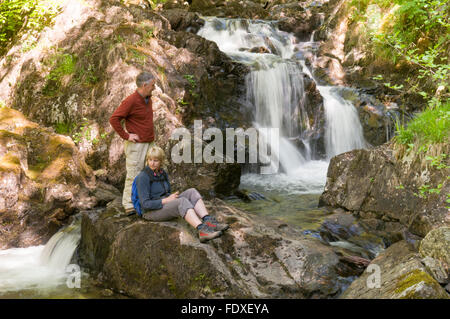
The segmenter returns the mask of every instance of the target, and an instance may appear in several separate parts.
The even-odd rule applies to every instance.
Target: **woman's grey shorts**
[[[184,217],[188,209],[193,209],[198,200],[202,198],[198,191],[194,188],[191,188],[178,195],[178,198],[163,205],[162,209],[154,210],[148,210],[143,214],[143,218],[152,221],[165,221],[170,220],[179,216]]]

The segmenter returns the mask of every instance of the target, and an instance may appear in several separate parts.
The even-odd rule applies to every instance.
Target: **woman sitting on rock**
[[[191,188],[178,195],[178,192],[172,193],[167,173],[161,168],[165,160],[165,153],[160,147],[154,146],[147,151],[147,165],[137,176],[136,183],[139,200],[143,214],[142,215],[144,219],[157,222],[170,220],[180,216],[198,230],[198,235],[201,243],[216,238],[222,235],[222,231],[228,228],[227,224],[218,223],[214,217],[209,215],[201,196],[195,188]]]

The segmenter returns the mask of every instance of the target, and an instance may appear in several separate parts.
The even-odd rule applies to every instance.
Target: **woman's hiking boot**
[[[203,223],[197,227],[199,239],[201,243],[203,243],[207,241],[221,236],[223,232],[219,231],[218,231],[208,226],[207,224]]]
[[[214,216],[208,215],[207,215],[203,217],[203,222],[210,227],[215,230],[220,231],[224,231],[228,229],[229,227],[229,225],[224,223],[219,223]]]

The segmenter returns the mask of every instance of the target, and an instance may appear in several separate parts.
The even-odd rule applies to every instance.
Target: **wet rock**
[[[116,188],[113,186],[100,181],[97,181],[93,196],[97,199],[97,202],[98,206],[104,206],[118,197],[120,197],[122,193]]]
[[[423,237],[433,229],[449,225],[450,221],[447,217],[448,211],[445,206],[445,194],[450,191],[450,184],[447,179],[445,170],[441,170],[425,167],[423,161],[417,157],[406,157],[402,159],[389,143],[370,150],[356,150],[341,154],[331,159],[327,175],[327,181],[324,192],[320,197],[319,204],[335,207],[342,207],[350,211],[370,212],[375,215],[370,218],[378,220],[371,226],[378,228],[374,230],[385,232],[385,237],[389,236],[389,232],[394,231],[394,236],[390,236],[391,243],[397,241],[405,234],[404,229],[416,236]],[[423,184],[436,185],[442,183],[442,193],[423,197],[418,196],[419,189]],[[365,223],[370,227],[370,223]]]
[[[339,256],[340,264],[339,262],[338,271],[339,275],[346,277],[355,276],[360,276],[370,263],[370,260],[368,259],[357,256],[348,255],[342,255],[344,256]]]
[[[285,17],[279,20],[278,25],[280,30],[292,33],[301,41],[309,41],[311,37],[312,32],[320,26],[321,22],[321,15],[313,15],[308,12],[303,12],[303,14],[299,14],[298,8],[302,8],[300,4],[294,4],[294,8],[291,3],[291,8],[281,7],[280,9],[284,12],[281,14]],[[273,12],[271,16],[275,19],[281,15]],[[272,10],[276,10],[276,6],[275,8]]]
[[[420,261],[419,255],[403,240],[392,245],[374,259],[362,275],[352,283],[340,297],[343,299],[450,299],[449,295],[427,271],[425,267]]]
[[[250,49],[248,49],[248,52],[255,53],[271,53],[271,52],[268,48],[264,47],[254,47]]]
[[[189,8],[189,11],[197,12],[203,15],[208,16],[212,16],[234,18],[257,19],[263,19],[268,18],[269,12],[263,8],[264,3],[262,4],[252,1],[247,0],[237,1],[211,0],[193,0]]]
[[[191,32],[196,34],[200,28],[204,25],[204,21],[195,13],[180,9],[171,9],[167,10],[162,10],[161,15],[168,19],[172,30],[179,31]]]
[[[181,220],[171,222],[155,223],[133,217],[128,217],[105,211],[99,214],[85,212],[82,222],[82,236],[80,246],[80,257],[82,265],[101,278],[104,286],[115,291],[123,291],[126,295],[139,298],[171,298],[222,297],[233,298],[240,297],[303,298],[307,297],[322,298],[335,296],[340,293],[347,278],[339,274],[340,260],[331,247],[325,245],[318,240],[301,235],[300,230],[292,229],[289,225],[279,228],[277,224],[254,216],[250,220],[246,213],[226,205],[221,200],[206,201],[208,210],[214,213],[219,220],[230,224],[230,229],[221,237],[204,244],[199,243],[194,229]],[[353,264],[360,262],[353,260]]]
[[[242,189],[237,189],[234,194],[239,198],[246,202],[249,202],[253,200],[267,200],[267,198],[263,195],[259,193],[255,192],[249,192],[248,190]]]
[[[385,244],[382,238],[376,236],[376,235],[366,232],[364,228],[358,223],[357,219],[349,212],[339,212],[333,214],[325,219],[319,229],[320,236],[332,246],[339,247],[352,251],[365,259],[372,259],[385,248]]]

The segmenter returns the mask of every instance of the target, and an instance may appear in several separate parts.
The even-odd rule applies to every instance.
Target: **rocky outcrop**
[[[319,28],[323,19],[323,13],[318,12],[310,7],[306,7],[304,3],[300,2],[279,3],[268,6],[270,13],[269,19],[277,20],[277,24],[280,30],[293,33],[297,37],[299,41],[309,41],[313,32]]]
[[[194,230],[182,220],[171,222],[155,223],[140,219],[123,216],[115,210],[112,204],[102,213],[85,213],[82,222],[82,236],[79,251],[80,263],[109,288],[137,298],[196,298],[200,297],[255,298],[328,298],[338,295],[355,276],[354,266],[361,261],[356,257],[337,255],[331,246],[321,243],[318,239],[302,235],[301,230],[293,228],[281,222],[264,220],[254,216],[250,219],[246,213],[226,205],[221,200],[206,201],[209,210],[215,214],[218,219],[230,224],[230,229],[221,237],[204,244],[199,243]]]
[[[12,247],[25,247],[43,244],[67,222],[70,216],[82,210],[91,209],[98,204],[100,196],[94,196],[95,180],[94,172],[86,163],[71,139],[63,135],[59,135],[28,120],[20,112],[3,106],[0,111],[0,249],[6,249]]]
[[[449,295],[429,273],[420,260],[420,255],[404,241],[401,241],[392,245],[371,262],[366,271],[348,287],[348,289],[339,297],[343,299],[439,299],[450,299]]]
[[[264,3],[259,3],[259,1],[252,1],[248,0],[238,1],[210,0],[193,0],[189,7],[189,11],[197,12],[203,15],[208,16],[212,16],[232,18],[259,19],[266,19],[270,13],[264,7]]]
[[[423,257],[422,262],[426,265],[427,269],[440,284],[447,285],[450,283],[450,227],[442,227],[430,231],[420,243],[419,251],[422,257]]]
[[[166,13],[166,17],[157,11],[148,10],[136,5],[94,1],[88,5],[70,1],[61,14],[56,18],[54,27],[45,30],[36,44],[36,48],[24,53],[19,45],[11,49],[3,59],[3,67],[0,74],[0,98],[8,105],[23,112],[25,116],[42,125],[53,128],[55,132],[71,136],[88,163],[98,173],[97,178],[122,190],[125,174],[125,159],[123,153],[123,142],[109,125],[108,118],[123,99],[135,90],[135,78],[143,69],[153,73],[157,79],[157,87],[153,94],[154,118],[157,144],[165,149],[168,156],[175,141],[169,139],[176,128],[187,128],[191,130],[194,119],[202,119],[204,128],[211,126],[223,129],[228,126],[245,127],[249,124],[239,98],[242,93],[246,68],[234,63],[219,50],[215,44],[191,33],[202,23],[196,14],[173,10]],[[222,192],[229,193],[238,185],[240,175],[237,164],[217,164],[200,166],[201,174],[196,174],[200,165],[182,163],[171,168],[174,187],[186,188],[191,186],[185,176],[197,176],[200,191],[205,194]]]
[[[370,150],[356,150],[341,154],[331,159],[327,175],[327,182],[323,193],[320,198],[320,204],[336,207],[341,207],[358,215],[366,226],[376,231],[386,231],[399,234],[400,238],[406,239],[408,233],[422,237],[435,228],[450,225],[450,219],[446,202],[446,197],[450,190],[450,184],[447,177],[449,168],[445,161],[443,166],[433,165],[431,160],[427,160],[425,155],[417,157],[414,152],[400,156],[389,143]],[[439,150],[448,154],[448,145]],[[434,193],[426,190],[435,189]]]

